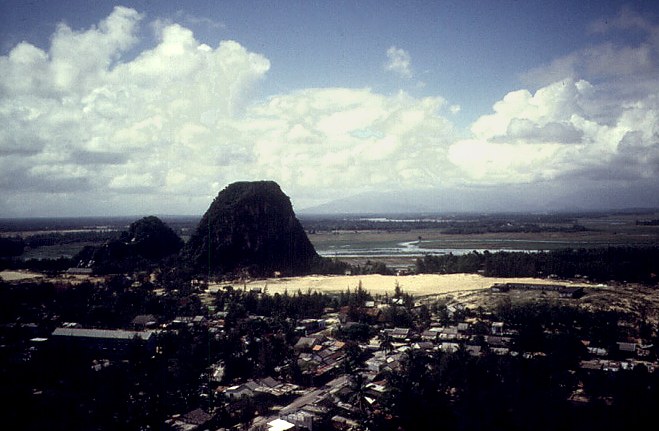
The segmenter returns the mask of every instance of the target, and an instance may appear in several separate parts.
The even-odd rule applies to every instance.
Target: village
[[[315,318],[263,315],[247,311],[270,299],[261,289],[243,290],[228,286],[209,294],[207,286],[196,284],[187,298],[201,298],[195,314],[177,315],[172,318],[150,314],[136,315],[126,327],[94,329],[74,322],[61,322],[50,334],[36,333],[44,325],[25,323],[15,324],[29,337],[26,361],[43,349],[74,355],[81,352],[90,359],[92,372],[102,373],[135,359],[136,344],[154,362],[159,355],[167,355],[167,339],[187,333],[208,341],[208,361],[192,384],[197,393],[187,396],[189,409],[168,413],[161,427],[178,431],[244,429],[263,431],[336,429],[340,430],[359,429],[368,418],[377,415],[388,419],[393,376],[405,372],[414,360],[438,365],[450,357],[476,360],[489,357],[511,358],[522,361],[540,361],[556,356],[556,344],[551,341],[568,335],[579,342],[566,354],[575,356],[568,371],[575,377],[566,401],[576,405],[594,401],[583,385],[590,379],[643,368],[650,375],[658,369],[656,335],[622,320],[614,322],[621,329],[614,331],[582,326],[572,315],[566,327],[554,313],[573,309],[590,289],[552,282],[552,284],[495,283],[485,292],[497,301],[493,307],[473,309],[451,298],[420,300],[397,288],[391,295],[372,295],[360,287],[336,300],[323,299],[322,313]],[[256,362],[267,362],[265,344],[281,339],[285,353],[272,367],[260,366]],[[511,304],[508,295],[512,291],[543,295],[543,303]],[[210,353],[211,340],[235,340],[236,350],[228,355]],[[528,321],[529,315],[515,317],[516,306],[541,314],[550,308],[553,321]],[[230,356],[249,365],[249,372],[235,372],[236,365],[227,363]],[[290,334],[274,333],[278,318],[289,324]],[[445,392],[449,400],[457,394],[458,388],[448,387]],[[253,355],[249,353],[255,344],[261,344],[260,350]],[[159,291],[161,298],[174,293]],[[40,389],[35,388],[33,396],[40,397]],[[237,313],[236,304],[244,308]]]

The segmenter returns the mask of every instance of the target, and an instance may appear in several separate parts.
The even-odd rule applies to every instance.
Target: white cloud
[[[517,184],[557,180],[595,184],[602,181],[653,181],[659,174],[659,81],[647,71],[654,67],[656,49],[652,36],[634,48],[604,44],[563,57],[549,74],[557,79],[533,89],[513,90],[493,106],[493,111],[474,122],[467,137],[460,140],[443,113],[457,114],[461,109],[439,97],[416,98],[405,92],[385,96],[367,88],[309,88],[255,100],[250,94],[271,68],[269,60],[234,41],[223,41],[214,47],[199,43],[190,30],[176,23],[158,22],[159,43],[126,60],[125,55],[136,46],[141,15],[131,9],[119,8],[98,25],[82,31],[59,26],[47,51],[23,41],[0,60],[0,206],[4,215],[15,214],[201,213],[220,189],[235,180],[273,179],[294,198],[297,207],[363,192],[471,184]],[[411,78],[410,55],[393,46],[389,51],[389,70]],[[632,64],[603,72],[618,53]],[[629,77],[630,70],[642,72],[638,79]],[[599,66],[595,53],[602,53]]]
[[[403,160],[414,166],[420,167],[431,161],[439,167],[447,165],[444,152],[452,133],[451,124],[437,113],[445,102],[440,98],[416,99],[402,92],[394,96],[384,96],[365,89],[328,88],[324,89],[309,89],[273,97],[266,103],[253,106],[244,119],[245,140],[254,142],[257,158],[254,165],[269,178],[281,179],[292,191],[303,193],[312,185],[314,190],[320,194],[337,197],[349,189],[351,193],[377,188],[432,185],[435,180],[421,169],[400,165]]]
[[[607,86],[593,86],[584,81],[574,82],[566,79],[544,87],[532,94],[526,90],[511,92],[494,105],[494,113],[479,118],[472,126],[472,138],[459,141],[452,145],[449,151],[449,159],[463,170],[472,181],[480,183],[515,182],[528,182],[567,178],[585,178],[602,181],[620,177],[632,180],[651,178],[658,173],[659,137],[659,106],[657,96],[652,94],[632,104],[624,104],[611,125],[606,104],[597,101],[608,97]]]
[[[576,188],[581,181],[601,182],[624,181],[628,184],[655,181],[659,173],[659,96],[656,90],[659,86],[659,63],[659,26],[624,8],[619,15],[606,24],[602,21],[593,26],[593,30],[605,36],[613,30],[633,30],[645,35],[643,40],[627,45],[605,41],[569,54],[524,75],[530,83],[540,84],[535,92],[525,89],[510,92],[493,106],[493,113],[482,116],[471,125],[471,136],[452,145],[449,151],[449,159],[463,170],[471,182],[486,184],[504,182],[530,182],[548,180],[568,181],[568,187]]]
[[[543,86],[561,79],[569,78],[577,80],[582,79],[600,82],[604,80],[623,80],[628,92],[634,90],[647,79],[655,80],[659,63],[659,24],[627,8],[623,8],[616,16],[600,20],[592,24],[590,29],[592,33],[603,38],[600,42],[567,54],[554,60],[547,65],[542,65],[523,74],[522,79],[531,86]],[[610,40],[605,39],[614,33],[624,36]],[[630,42],[620,43],[622,39]]]
[[[206,16],[197,16],[189,13],[183,10],[178,10],[175,15],[176,19],[182,22],[187,25],[194,26],[198,25],[202,25],[215,30],[223,29],[227,28],[226,27],[225,23],[218,21],[212,19]]]
[[[127,61],[123,55],[136,44],[141,15],[129,9],[118,8],[99,25],[80,32],[61,25],[53,36],[50,49],[44,51],[24,42],[0,59],[0,175],[0,199],[5,209],[18,204],[37,212],[62,211],[63,204],[54,202],[74,192],[79,197],[70,202],[69,215],[78,213],[80,205],[102,212],[133,213],[152,204],[152,212],[202,212],[222,186],[239,179],[274,179],[302,202],[385,188],[435,185],[438,173],[452,168],[445,155],[453,133],[451,124],[440,113],[447,103],[440,97],[416,98],[404,92],[387,96],[365,89],[334,88],[305,89],[255,102],[249,94],[271,67],[268,60],[233,41],[223,41],[213,48],[198,42],[190,30],[175,23],[158,22],[159,43]],[[427,169],[430,163],[437,172]]]
[[[385,69],[395,73],[405,78],[411,78],[413,75],[411,67],[411,58],[408,52],[403,49],[392,46],[386,51],[386,53],[388,60],[385,65]]]

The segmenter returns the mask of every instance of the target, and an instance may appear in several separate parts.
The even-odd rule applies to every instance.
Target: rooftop
[[[149,340],[153,335],[155,331],[135,331],[119,330],[97,329],[74,328],[70,327],[59,327],[61,328],[56,328],[52,334],[54,336],[69,337],[84,338],[107,339],[130,340],[137,337],[143,340]]]

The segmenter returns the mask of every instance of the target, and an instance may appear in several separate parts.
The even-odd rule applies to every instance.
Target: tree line
[[[462,255],[427,255],[422,258],[418,258],[415,265],[417,273],[472,273],[481,272],[484,276],[501,277],[545,277],[553,275],[562,278],[572,278],[581,275],[596,281],[606,281],[610,280],[649,283],[656,283],[659,272],[659,247],[605,247],[607,248],[575,249],[566,249],[537,252],[510,252],[502,251],[493,253],[486,251],[482,253],[475,251]]]

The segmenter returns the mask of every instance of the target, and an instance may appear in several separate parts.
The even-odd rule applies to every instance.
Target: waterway
[[[530,240],[490,239],[486,241],[480,240],[461,240],[459,244],[455,242],[446,243],[442,247],[442,242],[435,240],[419,240],[396,243],[391,246],[362,248],[353,246],[349,244],[337,245],[332,245],[327,248],[317,250],[320,256],[338,258],[373,258],[396,257],[411,258],[422,257],[426,255],[443,255],[447,254],[462,255],[475,251],[482,253],[486,251],[492,252],[505,251],[520,251],[533,253],[557,248],[572,247],[577,245],[572,241]],[[485,249],[481,246],[485,243],[490,246]],[[472,247],[469,245],[477,245],[482,247]]]

